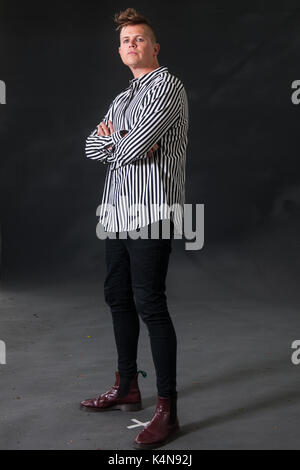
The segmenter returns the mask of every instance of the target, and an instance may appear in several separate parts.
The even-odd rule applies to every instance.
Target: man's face
[[[149,67],[153,66],[156,62],[160,44],[152,42],[151,32],[147,25],[139,24],[141,25],[129,25],[122,28],[120,35],[120,42],[119,53],[124,64],[132,68]]]

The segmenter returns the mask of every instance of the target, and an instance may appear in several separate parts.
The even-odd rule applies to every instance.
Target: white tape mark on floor
[[[130,420],[136,423],[136,424],[128,426],[126,427],[129,429],[135,428],[140,426],[144,426],[145,427],[148,423],[149,425],[150,421],[144,423],[136,419],[132,419]]]

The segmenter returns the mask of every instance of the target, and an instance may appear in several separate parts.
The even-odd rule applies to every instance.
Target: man
[[[140,372],[146,377],[145,371],[137,371],[137,352],[139,332],[139,315],[146,324],[149,332],[152,355],[156,373],[158,397],[155,415],[147,426],[139,433],[134,442],[136,448],[155,448],[164,444],[171,439],[179,428],[177,413],[176,364],[177,339],[174,327],[168,311],[165,289],[165,284],[174,231],[174,226],[181,234],[182,210],[184,203],[185,166],[188,124],[188,104],[185,90],[180,80],[171,74],[165,66],[160,66],[157,58],[160,47],[156,40],[155,32],[147,19],[130,7],[114,17],[120,34],[119,53],[124,64],[129,67],[134,77],[129,82],[129,87],[115,98],[103,120],[86,140],[86,157],[108,165],[99,219],[106,232],[114,232],[116,236],[105,238],[105,254],[107,273],[104,285],[105,299],[111,310],[118,357],[115,385],[98,397],[81,402],[82,407],[99,411],[115,409],[128,410],[141,410],[141,396],[137,379]],[[152,227],[158,223],[160,231],[158,238],[133,238],[127,234],[142,229],[152,233]],[[160,237],[163,221],[170,221],[171,233],[169,237]],[[174,214],[168,209],[175,207]]]

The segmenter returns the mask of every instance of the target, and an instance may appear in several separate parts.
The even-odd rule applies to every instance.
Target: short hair
[[[145,16],[139,13],[133,8],[128,8],[125,10],[115,14],[114,17],[114,22],[115,22],[117,26],[115,29],[117,31],[121,30],[124,27],[128,25],[142,24],[146,24],[150,29],[153,42],[155,43],[157,42],[156,38],[156,34],[153,27]]]

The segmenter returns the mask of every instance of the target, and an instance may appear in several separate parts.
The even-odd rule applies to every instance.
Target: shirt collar
[[[161,66],[145,74],[140,77],[131,79],[129,81],[129,86],[135,86],[141,84],[145,85],[146,84],[148,83],[158,75],[159,73],[168,71],[168,68],[165,66]]]

